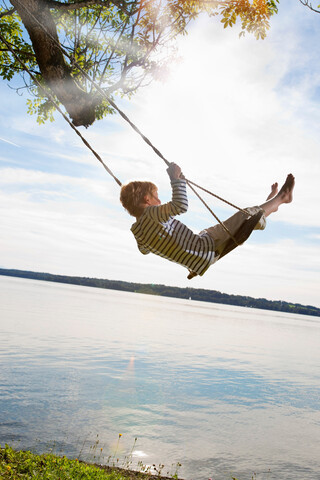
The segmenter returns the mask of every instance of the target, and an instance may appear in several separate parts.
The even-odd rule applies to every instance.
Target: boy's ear
[[[143,198],[143,200],[145,204],[149,204],[150,200],[150,198],[149,194],[146,194]]]

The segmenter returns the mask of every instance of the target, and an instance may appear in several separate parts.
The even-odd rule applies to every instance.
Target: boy
[[[226,232],[220,224],[208,228],[195,235],[187,226],[174,218],[176,216],[187,211],[188,204],[185,180],[178,165],[171,163],[167,170],[172,185],[172,200],[162,206],[158,195],[157,187],[152,182],[131,182],[121,187],[120,201],[129,214],[136,217],[136,222],[132,225],[131,230],[136,239],[139,250],[143,254],[153,253],[186,267],[189,271],[188,279],[198,275],[203,275],[207,269],[221,257],[246,240],[254,229],[264,230],[266,223],[266,217],[277,210],[282,203],[291,203],[294,184],[294,178],[292,174],[288,175],[286,181],[279,192],[277,184],[272,185],[271,192],[265,203],[258,207],[245,208],[248,215],[240,211],[228,219],[224,223],[230,233]]]

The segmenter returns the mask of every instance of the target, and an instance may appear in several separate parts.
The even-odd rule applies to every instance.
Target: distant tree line
[[[104,279],[58,275],[53,274],[0,268],[0,275],[32,279],[54,282],[86,286],[139,293],[187,299],[223,304],[278,311],[315,316],[320,316],[320,309],[316,307],[308,305],[304,305],[282,301],[273,301],[262,298],[257,299],[249,296],[231,295],[214,290],[187,288],[172,287],[164,285],[146,284],[135,283]]]

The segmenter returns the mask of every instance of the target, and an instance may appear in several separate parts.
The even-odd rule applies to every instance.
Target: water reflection
[[[167,466],[182,462],[181,476],[194,479],[227,478],[229,474],[249,479],[255,470],[259,478],[296,479],[299,471],[305,480],[318,479],[319,466],[318,453],[320,413],[319,400],[319,321],[313,318],[217,305],[103,290],[0,277],[1,325],[0,444],[16,442],[22,448],[53,449],[64,454],[93,458],[98,434],[101,461],[105,462],[122,432],[118,455],[123,457],[134,448],[133,462],[160,463],[165,461]]]

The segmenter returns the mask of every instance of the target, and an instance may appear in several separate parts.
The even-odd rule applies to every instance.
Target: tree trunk
[[[10,0],[11,4],[16,8],[30,37],[39,67],[45,83],[50,87],[58,99],[65,107],[74,125],[78,126],[82,125],[87,127],[93,123],[95,119],[95,108],[97,100],[94,101],[93,96],[88,94],[79,87],[71,75],[70,70],[64,59],[63,54],[53,39],[59,42],[55,23],[45,0]],[[33,15],[45,28],[46,32],[43,29],[32,16]]]

